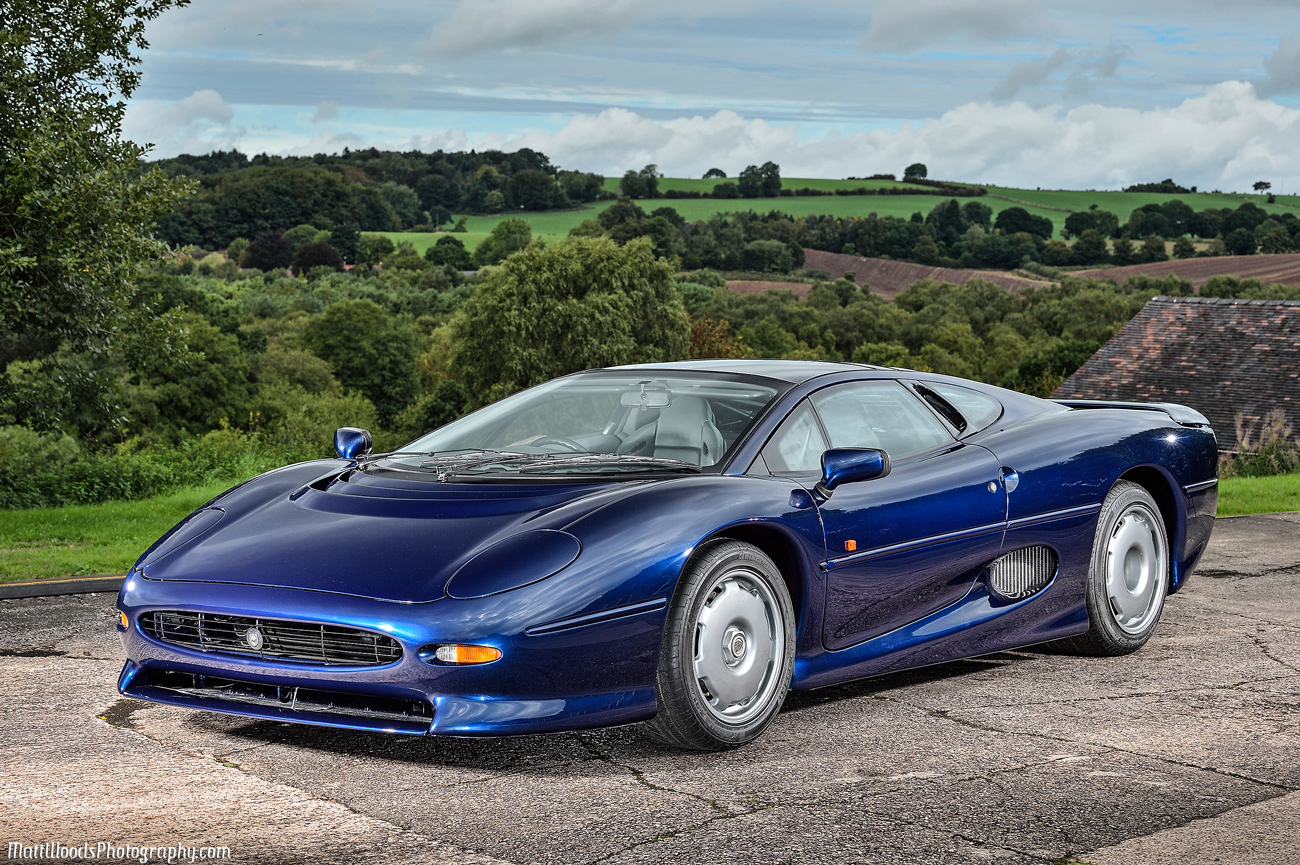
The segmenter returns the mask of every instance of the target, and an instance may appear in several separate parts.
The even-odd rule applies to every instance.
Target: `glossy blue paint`
[[[334,446],[336,455],[342,459],[354,459],[370,453],[372,449],[372,437],[368,430],[352,427],[344,427],[337,429],[334,438]]]
[[[576,560],[582,548],[578,540],[568,533],[551,529],[527,531],[507,538],[482,551],[459,568],[447,583],[446,592],[450,598],[464,600],[485,597],[518,588],[554,575]]]
[[[340,448],[340,458],[286,467],[253,479],[210,502],[149,548],[125,582],[118,600],[131,625],[122,635],[128,658],[118,688],[131,697],[253,717],[393,732],[474,735],[542,732],[643,721],[655,714],[654,683],[667,609],[685,565],[699,547],[724,536],[756,544],[777,562],[791,590],[797,616],[794,688],[807,688],[1054,639],[1088,629],[1083,592],[1100,502],[1119,479],[1133,479],[1151,489],[1169,527],[1174,562],[1171,589],[1181,586],[1206,548],[1217,502],[1215,436],[1189,412],[1148,407],[1068,406],[935,375],[839,364],[768,361],[718,361],[645,367],[647,372],[696,369],[762,377],[782,394],[732,448],[730,461],[697,474],[451,483],[359,471],[354,449]],[[829,454],[826,478],[768,475],[755,458],[779,423],[801,400],[823,387],[847,381],[903,378],[913,381],[952,381],[995,397],[1005,409],[993,426],[934,450],[891,461],[889,474],[856,481],[861,464]],[[340,625],[388,634],[404,648],[401,660],[378,667],[330,667],[196,651],[160,642],[141,631],[140,616],[153,610],[181,610]],[[159,686],[170,673],[231,679],[272,688],[301,688],[428,704],[433,720],[399,720],[237,703]],[[984,565],[1003,552],[1040,543],[1058,552],[1060,569],[1049,587],[1021,602],[1001,602],[985,585]],[[491,664],[458,667],[424,664],[419,649],[442,641],[494,646],[503,656]]]
[[[822,475],[820,486],[823,491],[832,491],[843,484],[863,482],[885,476],[890,470],[890,460],[883,450],[867,448],[835,448],[826,451],[821,455]]]

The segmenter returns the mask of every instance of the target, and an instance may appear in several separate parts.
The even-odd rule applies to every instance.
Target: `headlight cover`
[[[191,515],[157,546],[149,552],[146,558],[138,566],[143,567],[153,563],[209,531],[225,516],[225,509],[214,507],[200,510]]]
[[[554,575],[576,560],[582,548],[577,538],[565,532],[556,530],[532,530],[500,541],[484,550],[460,567],[452,576],[446,586],[447,596],[454,599],[472,599],[486,597],[526,586]]]

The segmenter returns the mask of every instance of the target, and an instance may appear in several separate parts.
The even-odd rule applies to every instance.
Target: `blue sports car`
[[[721,749],[749,742],[770,724],[790,691],[1051,641],[1081,653],[1115,655],[1138,650],[1156,629],[1167,594],[1180,589],[1208,545],[1217,504],[1216,439],[1202,414],[1178,405],[1048,401],[965,380],[906,370],[821,362],[729,360],[624,367],[576,373],[516,394],[431,432],[397,452],[374,455],[365,430],[339,429],[335,458],[291,465],[244,482],[199,509],[152,546],[133,567],[121,590],[119,626],[128,657],[117,686],[128,697],[264,719],[413,734],[484,735],[535,733],[639,722],[658,741],[689,749]]]

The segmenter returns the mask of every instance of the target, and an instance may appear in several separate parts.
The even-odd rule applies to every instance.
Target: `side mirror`
[[[334,448],[339,458],[346,459],[353,459],[370,453],[372,449],[372,436],[367,430],[351,427],[344,427],[337,430],[334,437]]]
[[[828,498],[835,488],[843,484],[870,480],[886,476],[890,470],[890,461],[886,452],[878,449],[864,448],[837,448],[825,451],[821,458],[823,474],[817,485],[817,491]]]

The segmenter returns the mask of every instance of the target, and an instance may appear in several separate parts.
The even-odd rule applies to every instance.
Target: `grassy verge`
[[[227,483],[216,483],[142,500],[110,502],[104,504],[0,511],[0,583],[96,574],[120,574],[125,572],[149,545],[186,515],[231,485]]]
[[[143,500],[27,510],[0,511],[0,582],[123,573],[153,541],[186,515],[228,487],[226,483],[216,483]],[[1300,511],[1300,474],[1255,478],[1228,478],[1221,481],[1218,514],[1224,516],[1285,511]]]
[[[1300,511],[1300,473],[1265,477],[1248,477],[1226,478],[1220,481],[1220,495],[1218,503],[1218,515],[1223,516],[1292,511]]]

